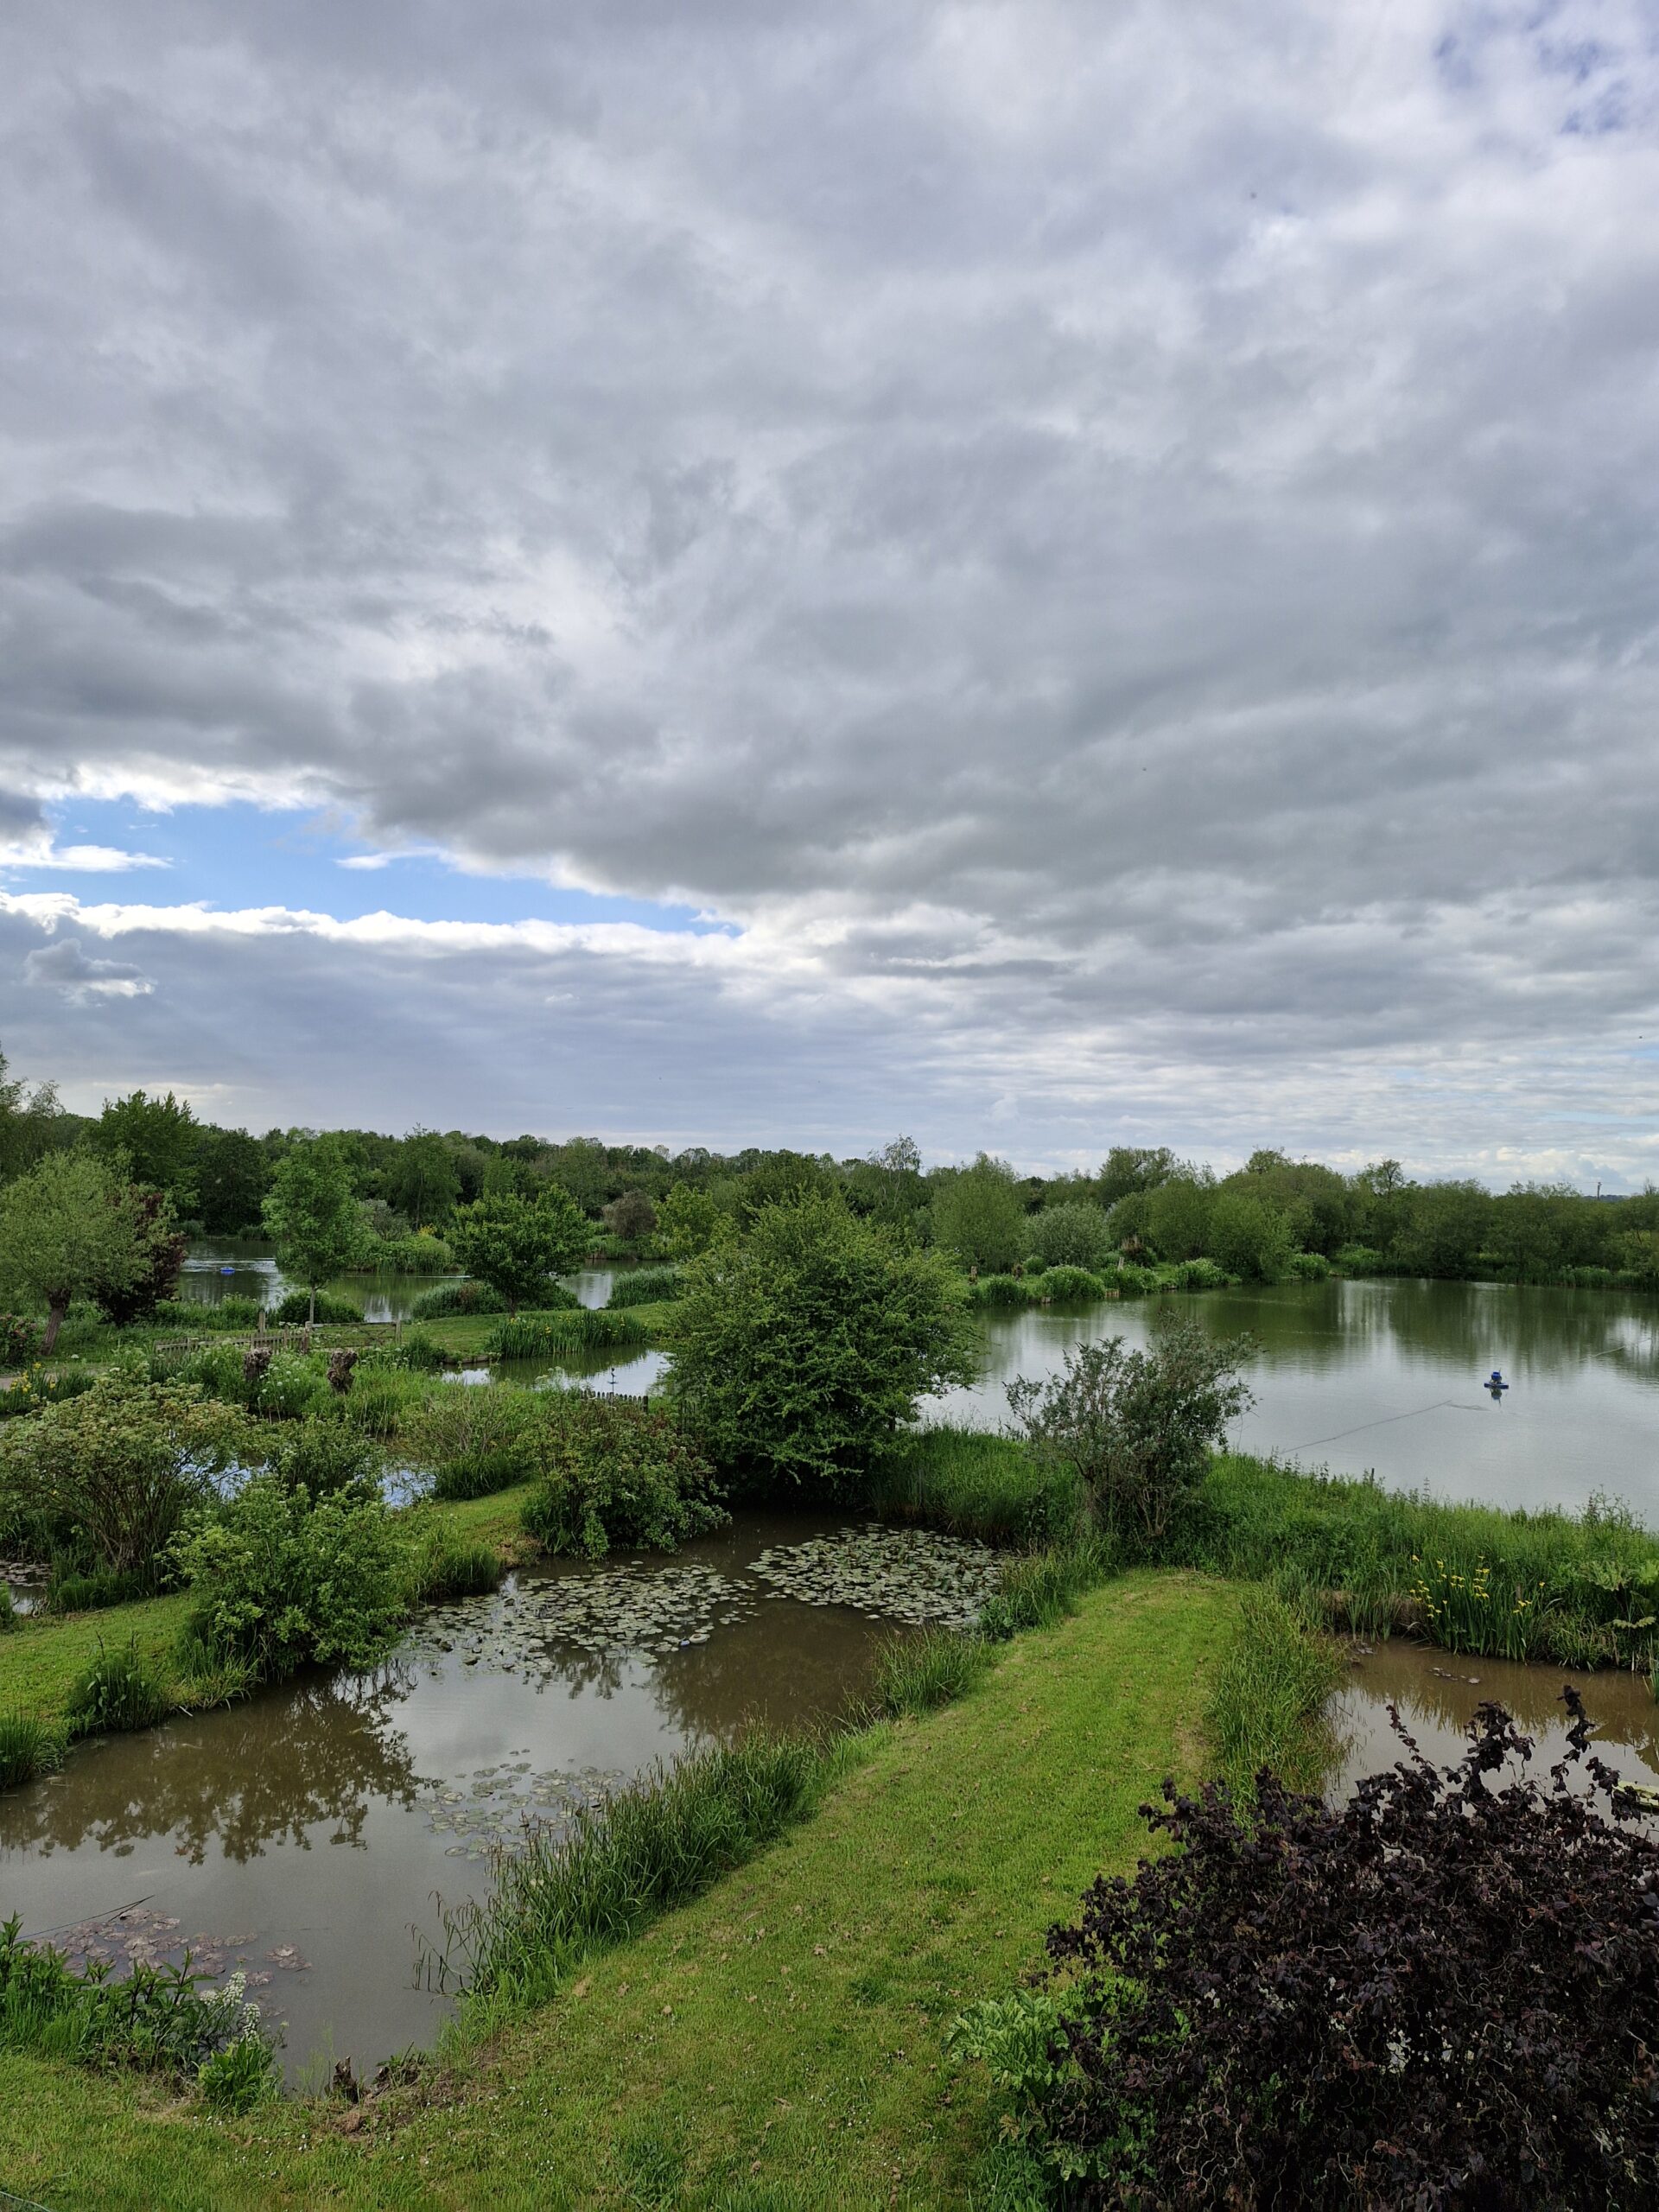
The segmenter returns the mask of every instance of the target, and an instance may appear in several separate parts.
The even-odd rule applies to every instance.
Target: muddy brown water
[[[1624,1779],[1649,1787],[1659,1786],[1659,1709],[1645,1676],[1609,1670],[1592,1674],[1456,1655],[1396,1637],[1354,1650],[1349,1681],[1326,1707],[1337,1754],[1328,1791],[1345,1798],[1363,1777],[1388,1769],[1409,1756],[1389,1719],[1391,1701],[1423,1755],[1437,1765],[1455,1764],[1466,1745],[1466,1731],[1481,1701],[1499,1702],[1535,1744],[1530,1772],[1546,1788],[1548,1768],[1564,1751],[1567,1713],[1560,1698],[1565,1682],[1579,1688],[1595,1728],[1595,1750]]]
[[[789,1727],[832,1715],[867,1685],[874,1644],[929,1619],[970,1619],[995,1580],[994,1555],[950,1539],[848,1522],[753,1513],[670,1556],[627,1554],[513,1578],[499,1594],[433,1611],[386,1664],[368,1675],[308,1676],[240,1705],[78,1749],[62,1773],[0,1797],[0,1911],[82,1960],[194,1959],[212,1975],[245,1969],[253,1995],[283,2023],[289,2080],[312,2082],[346,2056],[363,2071],[397,2049],[432,2042],[450,2000],[422,1984],[423,1942],[441,1938],[441,1912],[486,1892],[493,1847],[512,1847],[528,1821],[553,1823],[688,1746],[730,1740],[752,1719]]]

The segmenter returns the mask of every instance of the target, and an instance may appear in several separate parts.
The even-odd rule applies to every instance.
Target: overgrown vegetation
[[[571,1310],[520,1315],[503,1320],[490,1334],[484,1347],[488,1356],[509,1358],[539,1357],[570,1351],[645,1346],[650,1340],[649,1331],[632,1312],[576,1307]]]
[[[556,1401],[538,1439],[539,1477],[522,1510],[524,1530],[547,1550],[599,1557],[617,1544],[671,1550],[687,1538],[722,1524],[729,1518],[713,1469],[666,1411],[626,1403],[602,1395]]]

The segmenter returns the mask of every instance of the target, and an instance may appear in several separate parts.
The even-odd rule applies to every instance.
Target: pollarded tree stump
[[[356,1349],[339,1348],[329,1353],[327,1377],[330,1389],[340,1394],[346,1394],[352,1387],[353,1371],[360,1355]]]
[[[243,1363],[245,1380],[251,1385],[256,1385],[263,1380],[270,1366],[272,1356],[270,1348],[267,1346],[251,1345],[244,1351]]]

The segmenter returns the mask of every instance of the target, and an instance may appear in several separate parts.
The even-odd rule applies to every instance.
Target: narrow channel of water
[[[338,2056],[370,2068],[395,2049],[431,2041],[448,2001],[421,1985],[422,1939],[439,1936],[439,1901],[452,1906],[485,1892],[492,1847],[512,1843],[526,1820],[556,1822],[652,1765],[696,1745],[732,1739],[751,1719],[790,1727],[832,1714],[864,1686],[876,1641],[931,1619],[961,1624],[975,1616],[995,1580],[995,1560],[982,1548],[916,1532],[753,1512],[668,1558],[626,1555],[517,1577],[499,1594],[432,1611],[391,1661],[370,1676],[308,1677],[235,1707],[77,1750],[61,1773],[0,1797],[0,1909],[79,1957],[179,1959],[186,1947],[213,1974],[245,1967],[255,1995],[284,2022],[289,2080],[312,2080]]]

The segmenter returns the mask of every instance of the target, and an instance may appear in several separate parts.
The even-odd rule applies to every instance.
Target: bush
[[[1232,1280],[1225,1269],[1211,1258],[1200,1256],[1179,1262],[1173,1268],[1169,1280],[1171,1288],[1189,1292],[1229,1287]]]
[[[505,1357],[539,1357],[576,1350],[616,1348],[648,1344],[650,1332],[632,1313],[578,1308],[573,1311],[517,1316],[504,1320],[492,1332],[485,1348],[491,1356]]]
[[[320,1289],[316,1292],[315,1317],[311,1311],[311,1294],[304,1289],[296,1289],[287,1293],[271,1311],[270,1319],[278,1325],[301,1325],[314,1319],[317,1324],[344,1325],[362,1324],[365,1318],[363,1309],[346,1298]]]
[[[413,1601],[423,1605],[446,1602],[461,1597],[487,1593],[498,1588],[505,1573],[499,1554],[486,1543],[464,1541],[440,1522],[429,1522],[421,1529],[417,1540],[412,1580]]]
[[[1331,1262],[1323,1254],[1308,1251],[1297,1251],[1290,1254],[1284,1266],[1284,1274],[1288,1280],[1319,1281],[1326,1279],[1331,1274]]]
[[[511,1192],[487,1195],[457,1209],[452,1219],[455,1255],[471,1275],[492,1285],[504,1297],[512,1313],[521,1306],[543,1306],[549,1281],[577,1267],[588,1245],[589,1226],[579,1205],[561,1188],[549,1184],[531,1198]]]
[[[376,1239],[370,1244],[362,1262],[350,1269],[353,1272],[382,1272],[423,1274],[443,1274],[454,1271],[456,1261],[448,1245],[434,1234],[420,1233],[398,1238]]]
[[[434,1495],[454,1501],[489,1495],[529,1478],[538,1465],[537,1433],[552,1415],[543,1395],[499,1385],[450,1384],[429,1395],[404,1427],[403,1442],[413,1462],[435,1471]]]
[[[1343,1274],[1361,1278],[1391,1272],[1389,1262],[1382,1251],[1362,1244],[1351,1243],[1342,1246],[1334,1255],[1335,1265]]]
[[[154,1574],[98,1569],[85,1573],[72,1567],[53,1575],[46,1594],[47,1608],[54,1613],[63,1614],[105,1609],[144,1597],[154,1585]]]
[[[71,1686],[65,1700],[64,1709],[72,1736],[131,1731],[153,1726],[164,1718],[172,1707],[164,1685],[137,1652],[136,1640],[124,1649],[109,1649],[100,1643],[98,1653]]]
[[[1044,1294],[1042,1277],[1030,1278],[1007,1274],[994,1274],[977,1278],[969,1285],[968,1295],[972,1305],[993,1308],[1021,1308],[1031,1305]]]
[[[364,1668],[385,1655],[404,1618],[411,1568],[407,1540],[378,1496],[356,1488],[315,1499],[269,1471],[254,1476],[218,1510],[196,1516],[175,1544],[174,1555],[194,1599],[189,1630],[213,1652],[244,1660],[261,1681],[282,1679],[308,1661]]]
[[[253,1393],[253,1408],[268,1420],[299,1420],[321,1412],[331,1402],[324,1364],[320,1360],[295,1351],[279,1350],[274,1352]]]
[[[772,1481],[844,1487],[861,1476],[914,1415],[922,1395],[975,1376],[980,1351],[961,1280],[943,1257],[912,1249],[878,1225],[855,1217],[837,1198],[812,1194],[764,1207],[741,1242],[719,1242],[689,1266],[677,1316],[670,1389],[720,1466],[753,1468]]]
[[[683,1284],[680,1268],[671,1266],[644,1267],[616,1275],[607,1304],[613,1309],[669,1301],[678,1297]]]
[[[1004,2075],[1020,2100],[1014,2117],[1052,2171],[1072,2177],[1067,2202],[1332,2206],[1637,2206],[1659,2195],[1659,2145],[1646,2053],[1659,2048],[1659,1978],[1653,1971],[1659,1844],[1630,1827],[1617,1776],[1593,1754],[1581,1697],[1567,1685],[1568,1751],[1543,1788],[1529,1772],[1532,1746],[1497,1705],[1480,1707],[1459,1764],[1437,1770],[1404,1740],[1407,1756],[1336,1809],[1262,1776],[1253,1821],[1219,1783],[1147,1815],[1175,1847],[1126,1880],[1101,1878],[1085,1896],[1080,1924],[1051,1931],[1051,2018],[1039,2050]],[[990,2050],[1000,2024],[982,2014],[958,2029],[959,2045]]]
[[[469,1314],[500,1315],[508,1310],[505,1298],[488,1284],[467,1278],[439,1285],[419,1294],[411,1304],[410,1317],[416,1320],[429,1320]],[[576,1301],[570,1293],[550,1296],[558,1287],[550,1284],[540,1294],[550,1303],[559,1304],[568,1298],[573,1306]]]
[[[1074,1302],[1100,1301],[1108,1295],[1107,1287],[1099,1276],[1080,1267],[1058,1263],[1045,1271],[1037,1287],[1043,1301]]]
[[[523,1510],[523,1527],[549,1552],[579,1552],[595,1558],[615,1544],[672,1550],[683,1539],[723,1524],[728,1519],[709,1466],[688,1441],[677,1422],[663,1412],[603,1397],[571,1398],[560,1408],[563,1415],[544,1440],[544,1471]]]
[[[1027,1224],[1030,1244],[1046,1266],[1064,1266],[1096,1273],[1110,1261],[1113,1242],[1103,1210],[1087,1200],[1071,1200],[1043,1209]]]
[[[207,1494],[213,1474],[233,1463],[245,1443],[245,1425],[236,1409],[214,1402],[188,1383],[151,1383],[124,1363],[101,1372],[93,1387],[65,1403],[48,1404],[33,1421],[9,1427],[0,1437],[0,1503],[44,1512],[79,1532],[101,1565],[117,1573],[137,1574],[152,1587],[157,1560],[192,1506]]]
[[[1124,1295],[1144,1294],[1159,1287],[1159,1277],[1154,1268],[1129,1261],[1123,1261],[1106,1276],[1109,1283]]]
[[[1147,1351],[1129,1351],[1120,1337],[1065,1352],[1060,1374],[1043,1382],[1019,1380],[1007,1386],[1009,1403],[1027,1441],[1038,1457],[1074,1473],[1099,1522],[1118,1538],[1154,1555],[1178,1525],[1192,1518],[1213,1448],[1221,1441],[1227,1423],[1251,1402],[1251,1392],[1237,1376],[1249,1344],[1214,1340],[1189,1319],[1157,1327]]]
[[[247,1332],[257,1327],[263,1308],[256,1299],[234,1294],[224,1297],[216,1304],[175,1299],[161,1301],[156,1310],[156,1320],[160,1326],[191,1333]]]
[[[307,1418],[277,1440],[267,1461],[272,1471],[289,1488],[303,1487],[313,1498],[356,1487],[378,1488],[383,1471],[383,1452],[375,1439],[359,1427],[334,1420]]]
[[[30,1318],[10,1313],[0,1313],[0,1364],[9,1370],[26,1366],[38,1353],[42,1333],[41,1325]]]
[[[0,1789],[20,1786],[43,1774],[56,1770],[62,1762],[63,1745],[60,1736],[45,1723],[32,1716],[15,1713],[0,1716]]]
[[[1027,1255],[1020,1264],[1019,1272],[1026,1278],[1034,1278],[1044,1274],[1046,1263],[1039,1255],[1033,1253]]]

